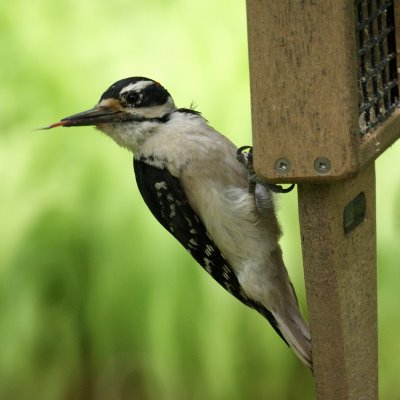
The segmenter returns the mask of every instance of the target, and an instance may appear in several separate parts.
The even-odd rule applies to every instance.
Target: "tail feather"
[[[283,262],[281,249],[278,247],[275,251],[271,252],[271,256],[273,264],[279,267],[280,272],[278,275],[279,277],[274,286],[279,294],[274,297],[280,300],[271,305],[271,312],[283,337],[301,361],[307,367],[313,372],[312,352],[311,337],[307,321],[306,322],[301,313],[299,303],[293,285],[290,280],[288,273]]]
[[[290,312],[286,309],[284,313],[272,312],[260,303],[255,302],[251,302],[247,305],[255,309],[267,319],[277,333],[283,340],[294,352],[303,364],[313,372],[313,367],[311,345],[311,338],[307,322],[304,319],[301,314],[297,304],[293,306]]]
[[[311,338],[307,322],[302,317],[298,308],[297,307],[290,310],[285,310],[284,314],[274,313],[273,314],[277,322],[277,324],[285,340],[305,366],[309,368],[313,373]]]

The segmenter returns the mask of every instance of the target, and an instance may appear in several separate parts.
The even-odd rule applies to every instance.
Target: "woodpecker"
[[[94,126],[133,153],[133,164],[138,188],[152,214],[186,249],[201,266],[225,289],[244,304],[256,310],[266,318],[281,338],[290,346],[301,361],[312,371],[311,341],[307,322],[303,319],[295,292],[282,258],[282,253],[279,243],[281,232],[275,212],[274,201],[270,188],[258,182],[253,184],[253,190],[249,190],[248,172],[244,164],[236,159],[237,147],[227,138],[212,128],[199,112],[188,108],[177,108],[168,91],[156,81],[142,77],[130,77],[116,82],[105,91],[94,108],[65,118],[45,129],[57,127]]]

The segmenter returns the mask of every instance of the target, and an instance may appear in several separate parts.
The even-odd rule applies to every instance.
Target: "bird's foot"
[[[253,155],[251,146],[241,146],[237,151],[237,160],[243,165],[244,165],[248,172],[249,193],[255,193],[255,189],[257,184],[259,184],[267,188],[276,193],[287,193],[294,189],[295,184],[293,184],[287,188],[283,188],[281,185],[271,184],[265,182],[260,178],[256,174],[253,167]]]

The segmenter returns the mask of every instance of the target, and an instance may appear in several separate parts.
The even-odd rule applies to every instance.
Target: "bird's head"
[[[172,98],[166,89],[157,82],[148,78],[140,77],[132,77],[117,81],[106,90],[102,95],[97,105],[91,109],[62,119],[61,121],[55,123],[44,129],[49,129],[60,126],[66,127],[83,126],[87,126],[92,125],[103,131],[118,141],[121,132],[126,132],[128,127],[132,132],[132,127],[144,122],[162,122],[168,119],[169,114],[176,108]]]
[[[59,126],[69,127],[74,126],[84,126],[93,125],[111,137],[120,145],[135,151],[146,138],[154,134],[163,123],[168,121],[171,112],[176,110],[175,104],[167,90],[157,82],[147,78],[139,77],[133,77],[119,80],[109,87],[102,95],[97,105],[89,110],[78,113],[62,119],[61,121],[51,125],[43,129],[50,129]]]

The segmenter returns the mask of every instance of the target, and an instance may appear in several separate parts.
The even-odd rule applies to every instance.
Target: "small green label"
[[[344,232],[347,234],[357,226],[365,219],[366,209],[366,201],[365,194],[362,192],[356,197],[348,204],[346,206],[344,210],[343,219]]]

